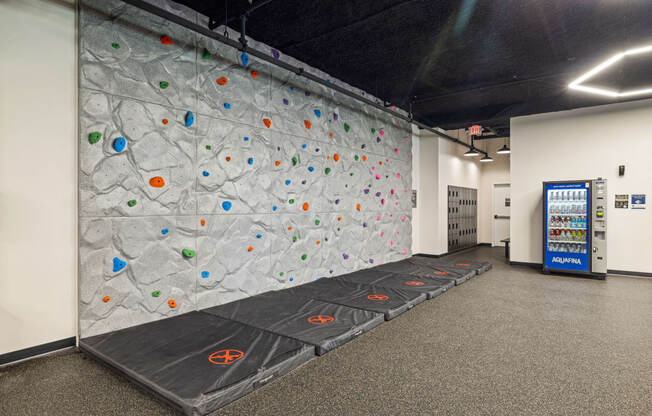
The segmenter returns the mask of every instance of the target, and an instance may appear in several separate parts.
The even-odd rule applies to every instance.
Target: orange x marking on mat
[[[442,271],[436,270],[438,271],[434,271],[433,273],[439,275],[444,275],[448,274],[448,272]]]
[[[227,365],[237,361],[243,358],[244,354],[242,351],[234,349],[226,349],[215,352],[209,356],[209,361],[214,364],[223,365]]]
[[[423,286],[424,284],[424,282],[418,281],[406,281],[405,284],[411,286]]]
[[[308,322],[313,323],[311,324],[322,325],[334,321],[334,317],[327,315],[315,315],[308,318]]]
[[[366,297],[370,300],[377,301],[384,301],[390,298],[386,295],[378,294],[371,294]]]
[[[466,267],[470,266],[470,264],[460,263],[455,264],[458,266],[468,266]]]

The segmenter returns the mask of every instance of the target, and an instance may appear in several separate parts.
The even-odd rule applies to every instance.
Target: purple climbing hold
[[[369,189],[364,189],[364,193],[367,194],[369,194]]]
[[[272,48],[271,51],[272,55],[274,58],[275,59],[279,59],[280,57],[280,52],[277,50]]]
[[[305,96],[310,96],[310,92],[309,91],[305,91]]]
[[[369,263],[374,263],[374,259],[370,258],[369,261]]]
[[[380,197],[381,196],[381,192],[377,192],[375,195],[376,197]]]
[[[380,137],[377,137],[376,139],[377,143],[380,143],[381,140]]]
[[[289,101],[285,98],[283,98],[283,104],[285,105],[289,105]]]
[[[336,121],[338,120],[338,115],[337,113],[333,113],[333,120]]]
[[[345,253],[343,253],[343,259],[346,260],[349,258],[349,255]]]
[[[336,199],[335,202],[335,204],[339,204],[340,200],[338,199]]]
[[[302,183],[304,186],[306,184],[306,180],[302,180],[301,184]]]
[[[363,227],[366,228],[367,227],[367,223],[365,222],[363,222]]]

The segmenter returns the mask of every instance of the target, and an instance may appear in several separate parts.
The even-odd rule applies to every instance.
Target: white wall
[[[511,261],[540,263],[542,259],[542,182],[555,180],[603,178],[608,179],[608,269],[642,272],[652,272],[652,217],[649,205],[647,210],[614,209],[614,194],[644,193],[650,198],[652,191],[652,136],[649,122],[652,118],[652,99],[633,102],[616,104],[516,118],[511,120],[512,150],[511,174],[512,184]],[[618,165],[626,165],[626,174],[622,178],[618,176]]]
[[[0,143],[0,354],[70,337],[76,334],[77,231],[76,118],[76,64],[75,5],[61,0],[4,0],[0,4]]]
[[[492,243],[493,239],[493,189],[495,184],[510,184],[510,155],[502,155],[494,153],[504,145],[504,140],[492,139],[475,143],[484,150],[487,150],[494,161],[490,163],[483,163],[481,167],[480,184],[478,191],[478,243]]]

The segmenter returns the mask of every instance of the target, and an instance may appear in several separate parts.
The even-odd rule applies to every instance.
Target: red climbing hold
[[[335,162],[338,162],[339,160],[339,154],[335,153],[337,154],[334,154],[333,158]]]
[[[232,157],[228,156],[225,158],[227,162],[230,162],[231,158]]]
[[[271,120],[267,118],[264,118],[263,121],[264,125],[268,128],[272,127],[271,126]]]
[[[162,118],[162,123],[165,125],[169,124],[168,123],[168,119],[164,118],[163,120]]]
[[[333,132],[329,133],[329,137],[333,138],[333,133],[331,133]]]
[[[171,45],[174,43],[168,35],[162,35],[160,39],[161,43],[165,45]]]
[[[306,120],[304,120],[304,124],[306,128],[306,129],[310,129],[311,127],[312,126],[310,121]]]
[[[226,77],[222,76],[216,80],[216,83],[220,85],[226,85],[228,83],[228,79]]]
[[[157,188],[160,188],[165,186],[165,182],[163,178],[159,176],[158,176],[151,178],[149,182],[150,186]]]
[[[255,71],[251,71],[251,77],[255,79],[258,77],[258,73]]]

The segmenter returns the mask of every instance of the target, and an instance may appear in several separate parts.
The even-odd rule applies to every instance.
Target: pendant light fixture
[[[468,151],[464,153],[464,156],[469,157],[473,157],[478,156],[481,154],[475,149],[474,144],[474,137],[475,136],[471,135],[471,147]],[[459,129],[458,131],[458,140],[459,138]]]
[[[507,146],[507,138],[505,138],[504,146],[495,152],[498,154],[509,154],[511,153],[511,149]]]
[[[484,157],[480,159],[480,162],[486,163],[488,162],[492,162],[495,160],[489,156],[488,153],[486,153],[488,146],[489,145],[485,145],[485,155]],[[486,140],[485,141],[486,143]]]

